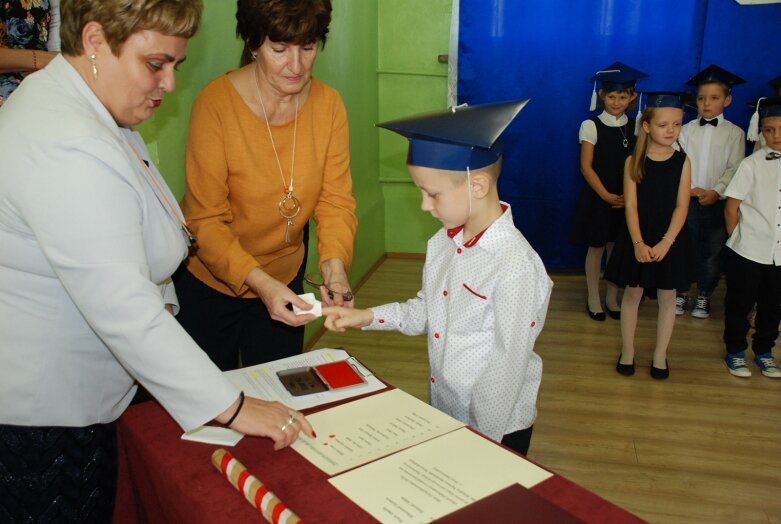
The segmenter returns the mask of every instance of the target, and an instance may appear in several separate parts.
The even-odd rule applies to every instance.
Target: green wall
[[[379,120],[384,121],[424,112],[444,109],[447,105],[447,64],[439,63],[436,57],[448,54],[452,0],[379,0],[378,43]],[[407,140],[399,135],[382,130],[379,137],[379,166],[385,210],[385,252],[424,253],[428,238],[442,226],[440,222],[420,210],[420,193],[409,177],[406,167]]]
[[[318,56],[313,74],[340,92],[347,108],[350,126],[351,165],[359,225],[354,260],[350,273],[351,282],[356,283],[385,252],[424,252],[427,239],[440,227],[439,222],[420,210],[420,195],[405,169],[407,141],[396,134],[376,129],[376,122],[446,107],[447,99],[447,65],[437,62],[437,56],[448,52],[451,0],[333,0],[333,18],[325,49]],[[167,97],[152,119],[139,126],[154,159],[177,197],[181,197],[184,189],[183,154],[192,102],[203,87],[215,77],[237,67],[242,46],[235,34],[235,2],[226,0],[204,0],[204,14],[200,31],[189,44],[187,61],[179,67],[176,92]],[[316,239],[313,234],[310,244],[309,270],[317,269]],[[308,337],[317,328],[317,324],[308,328]]]
[[[224,0],[205,0],[203,17],[199,32],[188,44],[187,59],[178,69],[176,90],[166,96],[162,105],[156,111],[154,117],[137,128],[144,137],[158,167],[176,196],[180,198],[184,191],[184,147],[189,122],[190,108],[197,95],[208,82],[219,75],[238,66],[242,46],[235,36],[235,3]]]
[[[377,1],[333,0],[333,17],[325,49],[318,56],[314,73],[319,78],[339,91],[346,105],[350,126],[351,165],[359,226],[354,259],[350,274],[351,282],[356,283],[385,252],[384,223],[384,207],[377,166],[378,150],[378,133],[375,127],[378,112],[377,51]],[[192,102],[203,87],[215,77],[237,67],[242,46],[235,36],[235,2],[224,0],[205,0],[201,29],[188,46],[187,61],[180,66],[176,91],[167,97],[152,119],[138,127],[146,140],[153,158],[177,197],[181,197],[184,190],[183,154]],[[309,267],[316,270],[316,238],[311,235]],[[308,326],[308,337],[319,325]]]

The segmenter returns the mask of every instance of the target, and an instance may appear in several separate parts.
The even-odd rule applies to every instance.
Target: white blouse
[[[585,141],[595,145],[597,144],[598,135],[596,125],[591,118],[583,121],[579,130],[579,143]],[[604,110],[597,118],[608,127],[621,127],[626,125],[629,119],[625,113],[617,118]],[[626,134],[634,133],[634,129],[626,129]]]

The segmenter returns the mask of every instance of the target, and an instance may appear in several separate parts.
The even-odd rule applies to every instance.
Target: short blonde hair
[[[133,34],[142,30],[153,30],[168,36],[192,37],[198,29],[202,12],[201,0],[61,0],[61,23],[60,32],[62,53],[69,55],[79,55],[84,52],[81,36],[82,30],[88,22],[98,22],[102,27],[107,41],[112,51],[116,56],[126,40]]]

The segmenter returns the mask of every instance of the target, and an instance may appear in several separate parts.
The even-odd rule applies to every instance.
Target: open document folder
[[[394,389],[317,412],[306,417],[317,429],[317,439],[299,438],[291,447],[329,475],[341,474],[329,480],[335,487],[381,522],[408,523],[427,522],[462,508],[480,499],[516,483],[528,488],[552,476],[552,474],[490,440],[464,427],[463,423],[398,389]]]

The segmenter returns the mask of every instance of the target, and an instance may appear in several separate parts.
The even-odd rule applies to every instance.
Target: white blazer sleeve
[[[215,418],[238,397],[238,392],[165,309],[160,288],[152,281],[145,251],[144,224],[147,208],[160,203],[148,200],[134,183],[135,177],[128,153],[109,140],[78,138],[44,155],[40,162],[46,165],[32,173],[30,183],[16,202],[55,274],[85,320],[126,370],[150,391],[186,431]]]

